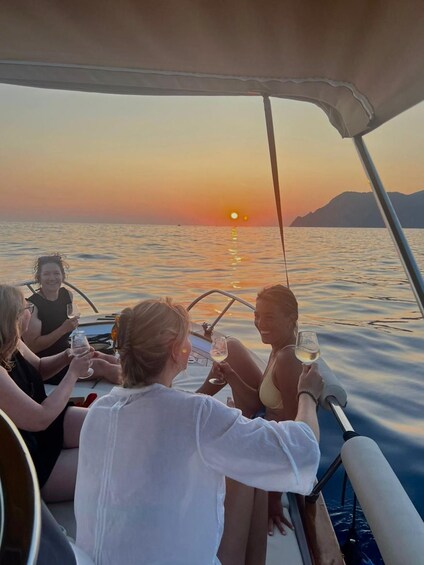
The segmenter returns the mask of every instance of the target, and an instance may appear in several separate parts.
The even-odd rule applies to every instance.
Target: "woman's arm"
[[[197,445],[205,464],[221,473],[245,484],[266,490],[282,490],[307,494],[312,489],[319,462],[319,451],[318,444],[309,426],[301,422],[270,422],[260,418],[250,420],[242,416],[239,411],[227,407],[211,398],[204,397],[202,411],[198,420]]]
[[[23,356],[39,373],[43,380],[47,380],[56,374],[71,362],[72,358],[69,354],[69,350],[68,349],[58,354],[40,359],[21,339],[18,344],[18,349]]]
[[[91,353],[84,356],[73,358],[69,369],[62,381],[48,397],[40,404],[33,400],[19,388],[4,368],[0,367],[0,407],[12,420],[18,428],[29,431],[41,431],[46,429],[50,425],[66,406],[73,389],[75,383],[79,376],[87,373],[91,356]]]
[[[320,436],[317,414],[317,409],[319,398],[323,388],[323,380],[318,370],[318,365],[314,362],[311,366],[303,365],[303,370],[300,376],[298,386],[298,411],[295,420],[304,422],[310,427],[316,438],[319,442]]]
[[[67,319],[57,328],[48,334],[44,335],[41,335],[42,324],[40,319],[38,317],[38,310],[35,306],[31,317],[27,331],[23,334],[23,338],[28,346],[33,352],[37,353],[46,349],[55,343],[64,335],[73,331],[78,325],[78,319]]]
[[[94,351],[93,354],[93,358],[95,359],[99,359],[111,364],[116,365],[120,365],[120,361],[119,358],[111,354],[106,354],[99,351]]]
[[[304,421],[304,416],[310,419],[308,400],[304,400],[305,395],[301,395],[298,403],[298,387],[302,372],[302,364],[297,359],[294,354],[294,349],[287,349],[279,352],[277,358],[273,375],[272,374],[274,384],[280,392],[283,404],[283,409],[277,411],[267,410],[267,419],[279,421],[290,420]],[[281,503],[281,492],[269,492],[268,501],[268,531],[269,535],[273,535],[275,524],[282,535],[285,535],[287,527],[293,529],[291,522],[285,517],[283,507]],[[318,428],[313,428],[315,436]],[[309,400],[313,403],[312,398]],[[312,418],[311,423],[314,423]]]

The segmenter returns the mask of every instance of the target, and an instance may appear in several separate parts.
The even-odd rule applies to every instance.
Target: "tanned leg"
[[[78,459],[78,449],[66,449],[62,450],[50,476],[46,483],[41,490],[42,497],[47,502],[58,502],[71,501],[74,497]]]
[[[254,488],[249,487],[226,477],[225,519],[225,526],[223,535],[218,553],[218,557],[223,565],[245,565],[246,551],[247,547],[254,501]]]
[[[78,451],[80,433],[82,425],[87,414],[87,409],[78,407],[69,407],[66,411],[64,419],[64,448],[61,452],[49,478],[41,491],[43,499],[47,502],[57,502],[73,500],[75,488],[78,460]]]
[[[246,554],[246,565],[260,565],[265,564],[266,558],[267,541],[268,535],[267,529],[268,517],[268,492],[258,489],[254,489],[254,497],[253,508],[251,516],[251,521],[247,547]]]
[[[79,448],[79,439],[82,426],[85,418],[87,414],[88,410],[87,408],[77,407],[72,406],[67,409],[65,413],[64,422],[64,442],[63,446],[65,449],[75,448]]]

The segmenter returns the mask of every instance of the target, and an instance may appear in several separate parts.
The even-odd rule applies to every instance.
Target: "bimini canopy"
[[[422,100],[424,96],[424,35],[422,27],[424,4],[421,0],[91,0],[1,0],[0,5],[0,82],[37,87],[122,94],[177,95],[265,95],[309,101],[323,109],[342,136],[349,137],[368,132]]]

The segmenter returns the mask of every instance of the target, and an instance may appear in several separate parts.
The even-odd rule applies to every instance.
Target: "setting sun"
[[[235,220],[238,219],[239,216],[237,212],[232,212],[230,215],[231,219]]]

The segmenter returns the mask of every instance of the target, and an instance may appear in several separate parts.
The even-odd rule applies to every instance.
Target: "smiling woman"
[[[29,348],[41,357],[59,354],[68,348],[69,335],[78,326],[78,319],[67,319],[67,306],[72,303],[72,294],[62,286],[65,276],[65,270],[68,266],[64,261],[60,254],[51,254],[53,255],[39,257],[34,266],[35,279],[40,285],[40,289],[27,299],[35,306],[27,331],[24,335],[24,339]],[[55,384],[61,380],[67,369],[67,367],[50,380]]]
[[[60,254],[38,257],[34,267],[35,279],[40,285],[39,289],[32,295],[28,299],[35,307],[27,328],[23,335],[24,340],[28,347],[40,357],[46,357],[58,354],[68,349],[69,345],[69,337],[72,331],[78,327],[78,316],[74,315],[68,316],[68,306],[73,303],[73,294],[61,285],[65,279],[65,270],[68,266]],[[120,369],[113,357],[96,352],[96,358],[93,362],[94,376],[101,376],[114,383],[120,382]],[[68,367],[64,367],[47,381],[50,384],[58,384],[66,374]]]

